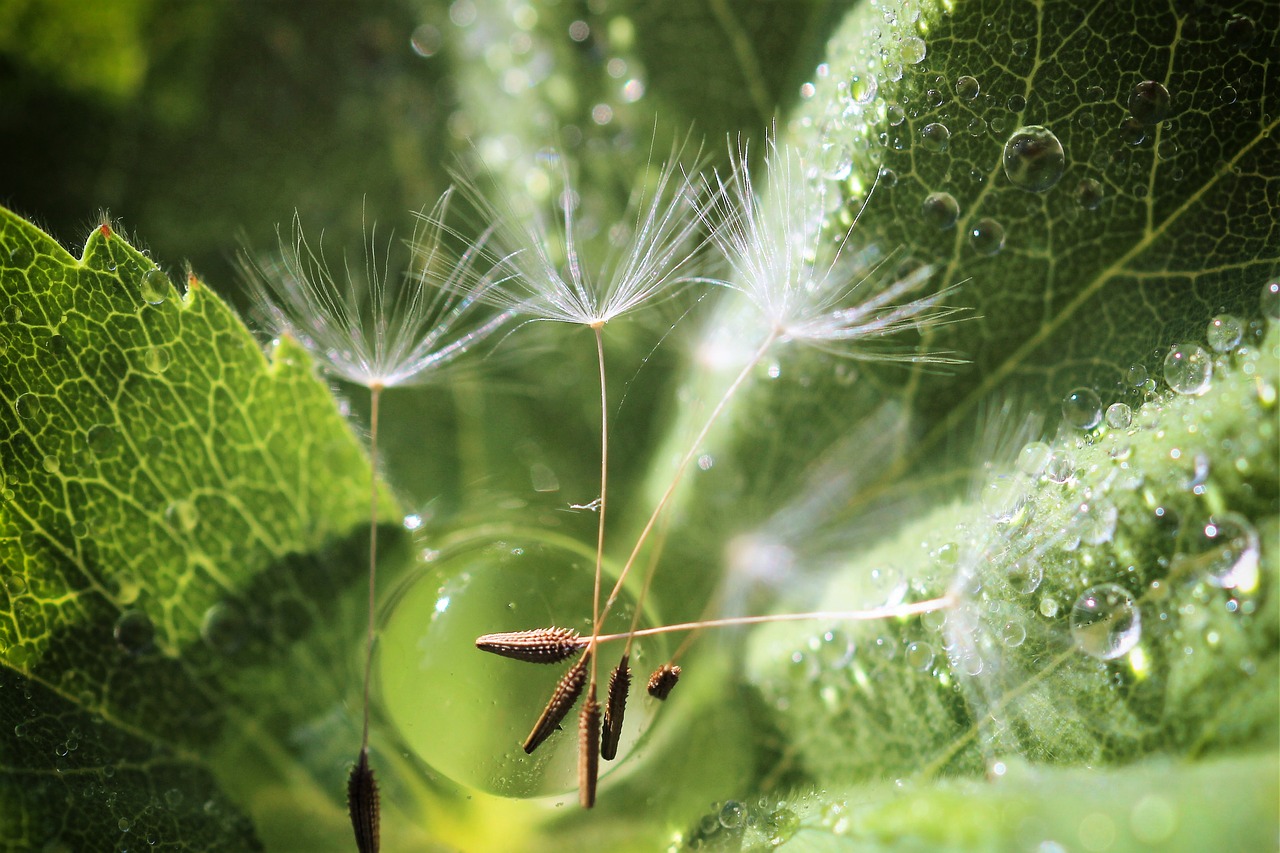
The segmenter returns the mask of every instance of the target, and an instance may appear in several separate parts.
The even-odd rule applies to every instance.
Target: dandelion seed
[[[582,647],[581,635],[571,629],[552,627],[513,632],[487,634],[478,638],[475,644],[478,649],[514,659],[538,663],[557,663],[568,659]]]
[[[524,751],[529,755],[555,731],[581,695],[586,682],[587,667],[593,655],[588,650],[562,677],[538,720],[523,744]]]

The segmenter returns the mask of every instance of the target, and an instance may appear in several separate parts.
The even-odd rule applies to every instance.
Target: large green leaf
[[[234,314],[193,276],[182,294],[153,262],[105,224],[91,232],[81,259],[6,210],[0,214],[1,312],[5,321],[0,334],[0,468],[4,479],[0,518],[0,642],[6,691],[1,832],[15,843],[59,842],[77,849],[133,830],[193,849],[253,846],[254,834],[240,815],[244,790],[229,804],[210,775],[210,760],[230,744],[279,740],[299,723],[302,708],[316,714],[341,700],[347,685],[320,675],[346,658],[339,638],[322,631],[319,660],[301,661],[290,645],[338,614],[318,588],[341,589],[359,574],[359,559],[305,557],[346,536],[368,511],[369,463],[305,353],[285,339],[268,359]],[[289,655],[293,693],[279,692],[280,678],[269,675]]]

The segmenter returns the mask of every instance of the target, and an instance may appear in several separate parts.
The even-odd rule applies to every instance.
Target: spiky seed
[[[651,674],[647,687],[648,693],[659,700],[665,700],[678,681],[681,674],[681,668],[677,665],[665,663]]]
[[[600,756],[606,760],[613,760],[616,756],[621,734],[628,693],[632,678],[632,674],[629,664],[629,655],[624,654],[616,667],[612,671],[609,682],[607,700],[604,711],[600,751]]]
[[[580,633],[567,628],[550,627],[512,632],[486,634],[476,639],[476,648],[508,658],[537,663],[557,663],[568,659],[581,648]]]
[[[586,652],[561,678],[544,710],[523,744],[524,751],[529,755],[553,733],[576,702],[584,687],[591,654]]]
[[[583,808],[592,808],[595,803],[600,751],[600,705],[594,696],[588,696],[580,715],[579,748],[579,783],[580,803]]]
[[[349,812],[359,853],[378,853],[380,845],[380,833],[379,792],[377,782],[373,771],[369,765],[367,747],[361,750],[358,760],[351,770],[348,781],[348,800]]]

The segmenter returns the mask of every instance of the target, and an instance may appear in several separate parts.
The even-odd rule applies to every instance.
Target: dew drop
[[[168,368],[171,362],[171,355],[167,349],[153,346],[148,348],[144,354],[143,358],[144,366],[153,373],[160,374],[164,373]]]
[[[17,397],[14,403],[15,410],[20,417],[26,420],[35,420],[39,418],[42,408],[40,398],[36,395],[32,393],[23,393]]]
[[[152,649],[154,638],[154,627],[149,617],[143,612],[139,610],[128,610],[121,614],[116,621],[113,628],[113,637],[122,650],[131,655],[137,655]]]
[[[1211,357],[1203,348],[1195,344],[1184,343],[1172,346],[1164,360],[1164,377],[1166,382],[1174,392],[1185,395],[1200,395],[1206,392],[1211,384],[1213,367]]]
[[[422,24],[413,30],[411,37],[411,47],[416,54],[423,58],[431,58],[438,52],[443,42],[443,36],[437,28],[428,24]]]
[[[902,106],[895,103],[888,106],[886,110],[886,115],[889,125],[895,127],[901,125],[906,116],[905,111]]]
[[[167,276],[157,268],[151,268],[142,277],[140,285],[141,294],[145,302],[152,305],[158,305],[163,303],[166,297],[171,290],[172,286]]]
[[[1084,178],[1077,186],[1075,193],[1076,203],[1084,210],[1096,210],[1101,204],[1104,197],[1104,191],[1100,182],[1092,178]]]
[[[1035,592],[1039,587],[1043,579],[1043,570],[1038,561],[1031,559],[1016,561],[1008,569],[1006,573],[1006,579],[1011,588],[1019,594],[1028,595]]]
[[[1086,545],[1101,545],[1111,540],[1116,529],[1118,517],[1118,511],[1115,505],[1103,502],[1093,501],[1081,505],[1079,509],[1080,531],[1080,540]]]
[[[1103,660],[1111,660],[1126,654],[1137,645],[1141,635],[1141,615],[1129,593],[1122,587],[1112,583],[1107,583],[1088,588],[1076,601],[1070,614],[1070,631],[1076,646],[1090,656]]]
[[[1130,116],[1123,119],[1119,126],[1119,134],[1122,141],[1128,145],[1133,146],[1141,145],[1146,139],[1146,128],[1142,123]]]
[[[875,97],[878,91],[878,81],[874,75],[868,74],[864,76],[854,75],[850,78],[849,91],[855,102],[860,105],[869,104]]]
[[[1146,367],[1141,364],[1133,364],[1128,369],[1126,373],[1126,380],[1131,387],[1140,388],[1147,382],[1148,374]]]
[[[1118,430],[1127,428],[1131,425],[1132,419],[1132,412],[1130,407],[1124,403],[1119,402],[1111,404],[1106,410],[1105,415],[1105,422],[1109,428]]]
[[[1207,333],[1207,340],[1211,348],[1218,352],[1229,352],[1238,346],[1242,340],[1245,329],[1244,324],[1241,320],[1231,315],[1218,315],[1210,321]]]
[[[927,671],[932,667],[935,659],[935,653],[933,649],[928,643],[916,641],[909,644],[906,648],[904,658],[908,666],[920,671]]]
[[[904,62],[908,64],[917,64],[923,61],[927,52],[926,44],[920,37],[906,37],[902,42],[901,55]]]
[[[183,802],[184,796],[182,791],[177,788],[170,788],[164,795],[164,799],[167,806],[172,809],[178,807]]]
[[[123,817],[118,820],[117,825],[120,832],[129,832],[132,824],[129,819]]]
[[[208,608],[201,621],[200,634],[205,643],[216,652],[229,655],[238,651],[244,644],[247,638],[247,627],[243,616],[238,608],[220,601]]]
[[[1070,425],[1080,430],[1090,430],[1098,426],[1102,419],[1102,410],[1101,401],[1097,393],[1088,388],[1082,387],[1073,390],[1064,397],[1062,404],[1062,412],[1064,420]]]
[[[1015,621],[1007,621],[1003,627],[1001,633],[1001,640],[1004,645],[1011,648],[1015,648],[1021,645],[1025,640],[1027,636],[1026,628],[1019,622]]]
[[[1009,97],[1006,105],[1009,111],[1017,113],[1025,109],[1026,105],[1026,101],[1025,97],[1016,94]]]
[[[943,153],[948,150],[951,133],[944,123],[932,122],[925,125],[921,131],[922,146],[927,150],[936,153]]]
[[[1059,181],[1065,168],[1065,152],[1059,139],[1049,130],[1041,125],[1024,126],[1016,131],[1004,145],[1003,162],[1005,174],[1013,185],[1030,192],[1039,192],[1049,189]]]
[[[0,314],[4,321],[8,325],[18,323],[24,314],[18,305],[8,304]]]
[[[1280,280],[1273,280],[1263,286],[1260,296],[1260,307],[1263,315],[1274,321],[1280,321]]]
[[[1250,593],[1257,589],[1259,580],[1260,542],[1258,533],[1250,521],[1238,513],[1226,512],[1215,516],[1197,532],[1191,544],[1193,552],[1190,556],[1183,555],[1177,560],[1180,568],[1189,565],[1199,572],[1214,586]]]
[[[189,533],[195,530],[199,519],[195,505],[190,500],[180,499],[169,504],[165,511],[165,518],[176,524],[183,532]]]
[[[925,197],[921,210],[921,215],[926,223],[940,230],[951,228],[955,223],[960,213],[959,204],[951,194],[944,192],[934,192]]]
[[[960,98],[966,100],[972,100],[977,97],[980,91],[980,85],[976,78],[966,75],[958,78],[955,85],[956,94]]]
[[[982,218],[971,227],[969,236],[971,244],[978,253],[989,256],[997,254],[1004,248],[1005,239],[1005,229],[997,220],[990,218]]]
[[[1140,123],[1147,126],[1155,125],[1168,115],[1170,106],[1170,95],[1167,89],[1158,81],[1148,80],[1137,84],[1130,94],[1128,102],[1129,114]]]
[[[735,829],[741,827],[747,819],[747,809],[743,804],[733,800],[729,800],[724,803],[719,812],[718,819],[721,826],[726,829]]]
[[[1016,467],[1023,474],[1031,477],[1035,477],[1042,473],[1050,460],[1052,452],[1049,446],[1043,442],[1036,442],[1027,443],[1021,450],[1016,461]]]
[[[984,487],[981,494],[981,503],[988,516],[1000,523],[1006,523],[1012,520],[1025,503],[1027,495],[1024,483],[1020,478],[1012,476],[993,477]]]
[[[1224,34],[1227,41],[1235,49],[1242,49],[1251,45],[1255,37],[1255,25],[1253,20],[1245,14],[1232,14],[1225,27]]]
[[[878,173],[878,179],[885,187],[890,188],[896,186],[898,179],[896,172],[888,167],[881,167]]]
[[[89,429],[87,435],[88,448],[92,454],[100,459],[108,456],[120,447],[120,436],[114,428],[105,424],[98,424]]]
[[[59,457],[55,455],[45,455],[42,460],[42,468],[48,473],[56,475],[60,473],[61,467]]]

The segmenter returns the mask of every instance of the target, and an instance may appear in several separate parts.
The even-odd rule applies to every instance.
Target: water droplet
[[[122,650],[131,655],[137,655],[152,649],[154,637],[154,627],[148,616],[140,610],[128,610],[121,614],[116,621],[113,628],[113,637]]]
[[[1227,105],[1235,104],[1238,98],[1238,94],[1235,88],[1229,85],[1224,87],[1220,92],[1220,97],[1223,103]]]
[[[1229,352],[1240,344],[1245,330],[1244,323],[1239,319],[1231,315],[1218,315],[1210,321],[1207,334],[1207,339],[1211,348],[1218,352]]]
[[[1123,119],[1119,126],[1119,134],[1122,141],[1131,146],[1137,146],[1142,144],[1146,139],[1146,128],[1142,123],[1130,116]]]
[[[411,47],[418,56],[425,58],[431,58],[438,52],[443,42],[442,34],[437,28],[428,24],[422,24],[414,29],[411,36]]]
[[[886,115],[889,125],[895,127],[900,125],[905,119],[906,115],[903,107],[895,103],[888,106],[886,110]]]
[[[986,121],[981,117],[975,116],[967,123],[966,127],[970,135],[976,137],[981,135],[986,131],[987,125]]]
[[[165,804],[170,808],[176,808],[181,804],[184,798],[183,792],[176,788],[170,788],[164,795]]]
[[[875,76],[868,74],[864,76],[858,75],[850,76],[849,91],[856,104],[865,105],[874,100],[878,90],[878,83]]]
[[[1017,113],[1025,109],[1026,105],[1026,101],[1025,97],[1016,94],[1009,97],[1007,101],[1007,107],[1009,111]]]
[[[1043,442],[1036,442],[1027,443],[1021,450],[1016,461],[1016,467],[1022,473],[1030,477],[1035,477],[1043,472],[1051,457],[1052,452],[1049,446]]]
[[[1232,14],[1225,27],[1224,34],[1227,41],[1235,49],[1242,49],[1251,45],[1255,37],[1255,25],[1253,20],[1245,14]]]
[[[1040,599],[1039,610],[1042,616],[1052,619],[1056,617],[1059,611],[1059,606],[1057,600],[1052,597],[1047,596]]]
[[[937,122],[932,122],[925,125],[921,131],[922,146],[929,151],[942,154],[948,150],[951,132],[944,124]]]
[[[729,800],[724,803],[719,812],[718,819],[720,825],[726,829],[735,829],[742,826],[746,820],[747,814],[747,808],[740,802]]]
[[[935,653],[932,647],[926,642],[911,642],[907,647],[904,658],[907,665],[921,671],[927,671],[932,667],[935,659]]]
[[[1062,404],[1062,412],[1064,420],[1070,425],[1080,430],[1090,430],[1098,426],[1102,419],[1102,412],[1101,401],[1097,393],[1088,388],[1081,387],[1073,390],[1064,397]]]
[[[1260,295],[1260,307],[1263,315],[1274,321],[1280,321],[1280,280],[1274,280],[1264,285]]]
[[[881,167],[878,173],[879,182],[884,186],[890,188],[896,186],[898,179],[897,173],[893,170],[887,167]]]
[[[1159,794],[1150,793],[1141,797],[1132,807],[1129,818],[1129,824],[1135,838],[1141,843],[1155,847],[1164,846],[1172,837],[1178,826],[1178,813],[1169,801]]]
[[[1086,545],[1100,545],[1112,540],[1117,524],[1118,511],[1114,504],[1094,500],[1079,506],[1080,540]]]
[[[1104,191],[1100,182],[1091,178],[1084,178],[1077,186],[1075,194],[1076,202],[1084,210],[1095,210],[1100,206],[1104,197]]]
[[[180,499],[169,504],[165,511],[165,517],[178,526],[184,532],[190,532],[194,531],[199,521],[199,517],[195,506],[190,500]]]
[[[1166,382],[1174,392],[1185,395],[1200,395],[1206,392],[1211,384],[1213,367],[1210,355],[1201,347],[1195,344],[1182,343],[1172,347],[1164,359],[1164,377]]]
[[[229,655],[238,651],[244,644],[247,638],[247,627],[244,618],[239,609],[224,602],[220,602],[208,608],[202,619],[200,629],[201,636],[205,643],[216,652]]]
[[[983,488],[981,495],[981,501],[983,508],[992,519],[1000,523],[1007,523],[1015,517],[1026,501],[1026,489],[1022,478],[1014,476],[998,476],[990,480]]]
[[[1023,595],[1029,595],[1037,590],[1043,580],[1043,570],[1038,561],[1031,559],[1016,561],[1008,569],[1006,573],[1006,579],[1011,588],[1016,592]]]
[[[1128,428],[1131,424],[1132,420],[1132,412],[1129,406],[1124,403],[1117,402],[1110,405],[1105,412],[1105,421],[1108,427],[1119,430]]]
[[[958,97],[965,100],[972,100],[977,97],[980,91],[980,85],[976,78],[966,75],[958,78],[955,86],[955,90]]]
[[[21,308],[18,305],[8,304],[0,314],[6,325],[19,323],[23,315]]]
[[[45,471],[51,474],[58,474],[60,471],[60,459],[55,455],[45,455],[42,460],[42,466]]]
[[[1145,126],[1155,125],[1168,115],[1170,106],[1170,95],[1167,89],[1158,81],[1148,80],[1136,84],[1129,97],[1128,106],[1130,115]]]
[[[114,428],[105,424],[99,424],[90,428],[87,434],[87,441],[89,449],[99,459],[109,456],[121,446],[120,436]]]
[[[934,192],[925,197],[921,210],[921,214],[926,223],[940,230],[951,228],[955,223],[960,213],[959,204],[951,194],[945,192]]]
[[[1059,181],[1065,168],[1065,152],[1059,139],[1045,127],[1034,125],[1023,127],[1016,131],[1005,144],[1003,154],[1004,171],[1011,183],[1024,190],[1035,192],[1047,190]]]
[[[153,305],[158,305],[163,303],[167,295],[171,292],[172,286],[167,276],[157,268],[152,268],[143,275],[140,284],[141,295],[146,303]]]
[[[32,393],[23,393],[17,397],[14,403],[15,409],[18,415],[25,420],[38,420],[41,413],[42,405],[39,397]]]
[[[1001,633],[1001,640],[1004,645],[1011,648],[1015,648],[1021,645],[1025,640],[1027,636],[1027,632],[1024,626],[1020,622],[1012,621],[1007,621],[1003,627]]]
[[[117,825],[120,832],[129,832],[131,827],[131,823],[129,819],[122,817],[118,820]]]
[[[902,40],[902,44],[901,55],[904,62],[908,64],[917,64],[923,61],[927,52],[926,43],[920,38],[912,36]]]
[[[1126,373],[1126,380],[1131,387],[1138,388],[1142,387],[1146,382],[1148,378],[1148,373],[1146,367],[1141,364],[1134,364],[1129,367]]]
[[[1259,578],[1260,541],[1258,533],[1250,521],[1239,513],[1225,512],[1215,516],[1192,537],[1189,554],[1180,555],[1176,564],[1178,570],[1191,570],[1202,574],[1211,584],[1224,589],[1235,589],[1247,594],[1257,590]]]
[[[1090,588],[1081,595],[1072,608],[1070,619],[1071,634],[1076,646],[1090,656],[1104,660],[1111,660],[1126,654],[1137,645],[1141,635],[1141,615],[1129,593],[1122,587],[1112,583],[1105,583]]]
[[[970,242],[974,249],[981,254],[989,256],[997,254],[1002,250],[1005,242],[1005,229],[997,220],[990,218],[983,218],[974,223],[970,230]]]
[[[164,373],[168,368],[171,362],[171,355],[167,349],[153,346],[148,348],[143,356],[144,366],[153,373],[160,374]]]
[[[1062,453],[1055,452],[1051,457],[1044,473],[1046,478],[1059,484],[1067,482],[1074,473],[1075,467],[1070,457]]]

